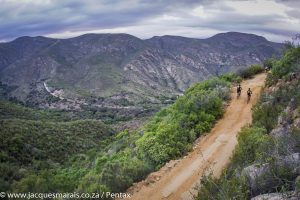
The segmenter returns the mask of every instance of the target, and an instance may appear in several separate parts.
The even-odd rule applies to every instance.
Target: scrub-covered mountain
[[[207,78],[211,76],[220,74],[230,71],[236,71],[251,64],[260,63],[272,56],[278,56],[281,52],[281,44],[271,42],[260,36],[249,34],[231,32],[218,34],[208,39],[196,39],[173,36],[154,37],[150,39],[144,40],[125,34],[90,34],[68,39],[54,39],[42,37],[22,37],[7,43],[0,43],[0,80],[7,90],[5,94],[32,105],[36,105],[40,107],[50,107],[68,109],[80,109],[90,104],[96,109],[122,109],[124,113],[133,113],[137,114],[162,103],[167,103],[171,99],[181,93],[193,83]]]

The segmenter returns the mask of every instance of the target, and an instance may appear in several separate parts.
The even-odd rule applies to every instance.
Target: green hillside
[[[14,103],[0,100],[0,135],[1,139],[0,146],[0,169],[1,173],[0,182],[0,188],[4,190],[11,190],[13,182],[18,181],[24,177],[34,174],[39,173],[41,169],[49,169],[56,168],[62,165],[72,156],[87,152],[91,149],[101,149],[101,143],[111,137],[114,133],[111,129],[99,121],[93,120],[80,120],[64,122],[62,121],[70,120],[71,116],[61,111],[47,111],[37,110]]]
[[[195,84],[190,88],[170,106],[160,111],[143,127],[133,132],[124,131],[113,136],[113,132],[102,123],[94,120],[82,120],[72,121],[72,117],[66,112],[55,111],[37,110],[13,103],[3,101],[1,107],[1,137],[3,141],[1,145],[1,170],[5,173],[1,174],[1,187],[8,191],[29,192],[90,192],[113,191],[118,192],[126,190],[133,182],[141,180],[150,172],[160,167],[170,160],[178,158],[185,154],[192,149],[192,144],[197,137],[209,131],[217,119],[223,115],[223,101],[229,100],[230,82],[238,80],[236,75],[228,74],[218,78],[213,78],[203,82]]]

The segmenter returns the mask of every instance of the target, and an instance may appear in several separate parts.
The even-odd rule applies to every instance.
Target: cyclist
[[[250,88],[249,88],[247,92],[248,99],[247,102],[248,104],[251,98],[252,92]]]
[[[241,94],[242,88],[240,84],[239,84],[237,88],[237,98],[239,98]]]

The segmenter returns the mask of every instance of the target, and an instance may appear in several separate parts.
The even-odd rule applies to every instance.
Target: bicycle
[[[240,83],[237,88],[237,100],[241,95],[241,93],[242,89]]]
[[[237,98],[238,100],[241,95],[241,91],[237,91]]]

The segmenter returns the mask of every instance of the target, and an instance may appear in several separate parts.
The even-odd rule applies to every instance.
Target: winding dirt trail
[[[193,151],[183,158],[179,160],[170,162],[163,167],[158,171],[151,174],[143,181],[136,184],[127,190],[132,194],[131,200],[158,200],[162,199],[175,200],[190,200],[195,192],[194,187],[198,185],[202,176],[209,171],[213,172],[213,176],[219,176],[228,163],[235,147],[237,143],[236,137],[241,128],[247,124],[251,123],[252,119],[251,109],[253,105],[259,97],[260,91],[264,84],[266,76],[265,74],[260,74],[251,79],[243,81],[241,85],[243,89],[241,97],[237,100],[236,95],[235,88],[232,89],[232,99],[228,107],[227,107],[223,118],[218,121],[210,133],[198,140],[195,145]],[[248,105],[246,101],[246,89],[251,88],[253,92],[252,99]]]

